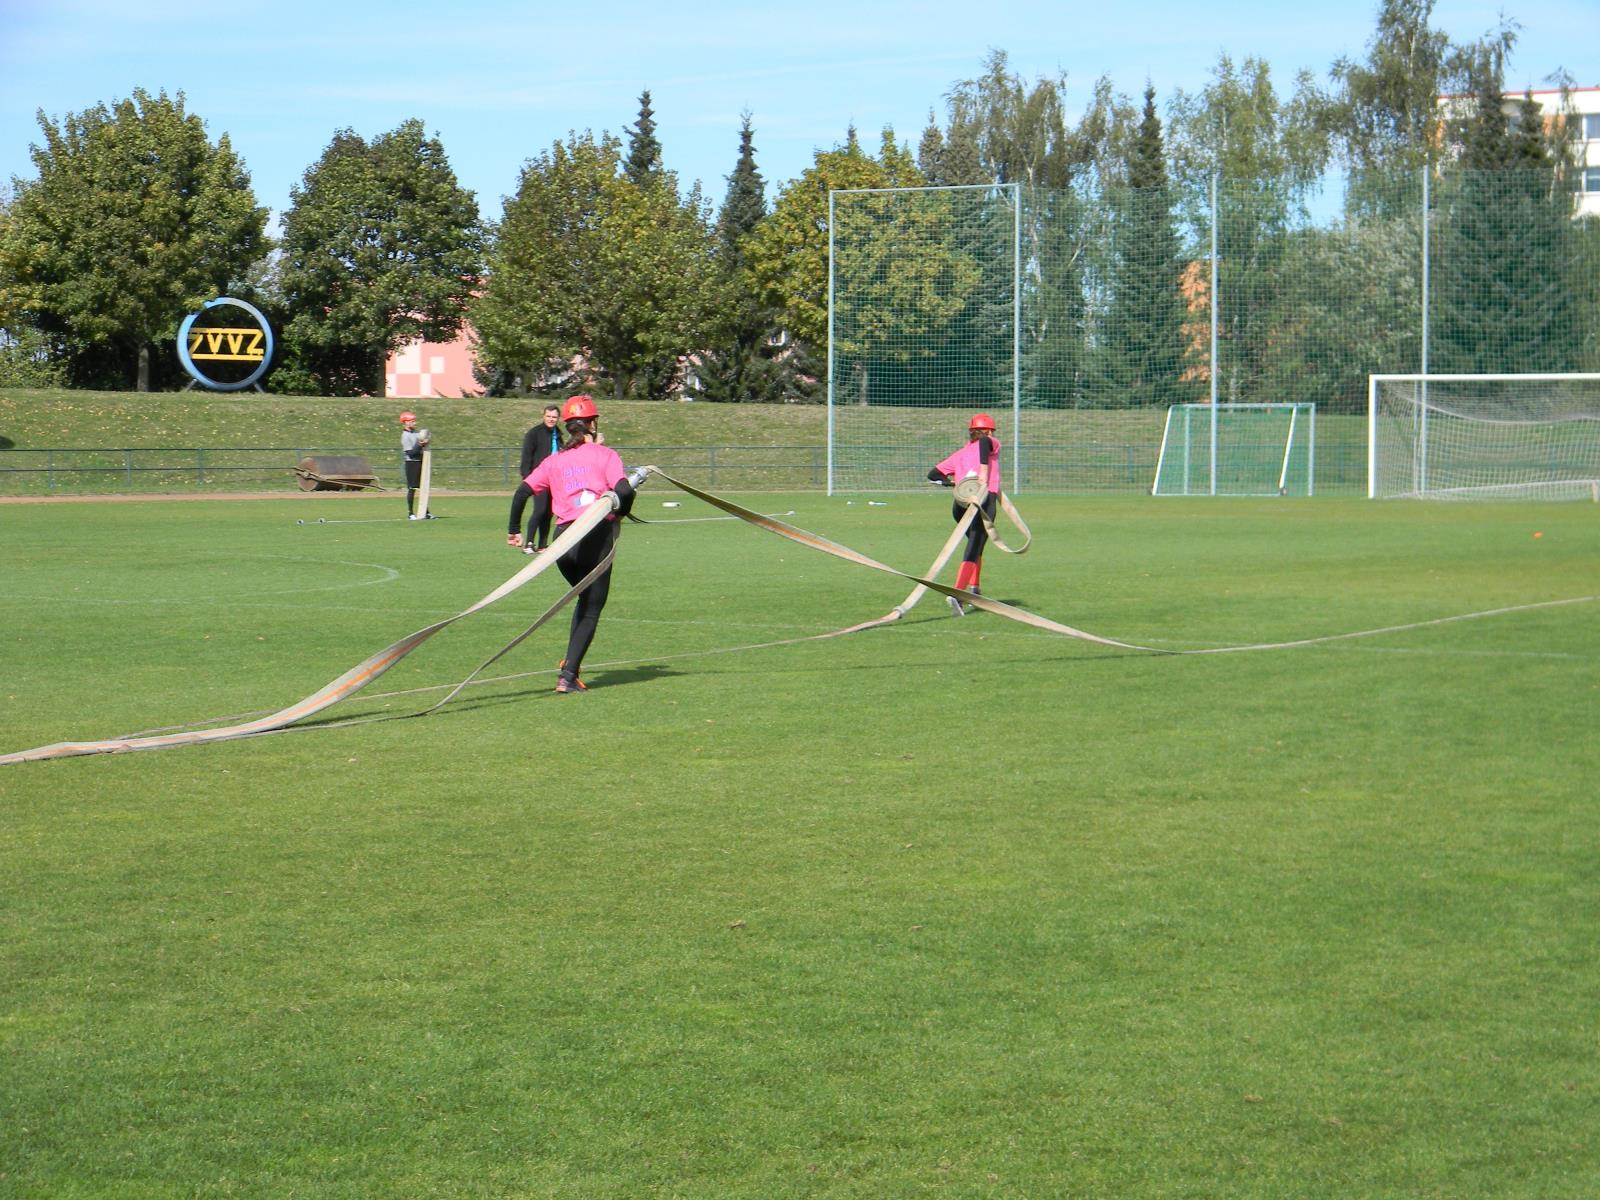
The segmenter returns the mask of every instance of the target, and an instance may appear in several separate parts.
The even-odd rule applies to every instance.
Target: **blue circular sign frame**
[[[266,372],[271,365],[274,353],[274,341],[271,325],[259,310],[247,302],[229,297],[219,297],[205,303],[200,310],[187,316],[178,331],[177,346],[180,361],[186,372],[200,384],[214,390],[227,392],[243,390],[255,384]],[[265,349],[261,364],[248,377],[233,383],[218,382],[207,377],[193,362],[188,349],[188,334],[197,317],[220,305],[231,305],[244,311],[256,321],[265,335]]]

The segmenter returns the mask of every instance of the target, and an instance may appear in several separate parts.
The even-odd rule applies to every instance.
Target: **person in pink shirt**
[[[1000,442],[993,436],[997,425],[989,414],[979,413],[971,418],[968,429],[968,443],[928,471],[929,480],[952,488],[963,479],[976,478],[984,488],[984,498],[980,507],[991,523],[994,519],[1001,487]],[[979,586],[983,551],[988,539],[984,522],[975,517],[968,530],[963,559],[958,569],[955,587],[981,595]],[[949,601],[955,616],[965,615],[966,609],[958,599],[950,596]],[[965,513],[965,506],[957,501],[953,506],[953,516],[958,522]]]
[[[631,509],[635,493],[620,456],[602,444],[598,429],[598,411],[591,397],[579,394],[567,400],[560,411],[566,437],[560,451],[542,460],[524,479],[532,495],[548,494],[556,523],[552,539],[558,539],[587,506],[613,491],[620,501],[619,507],[558,560],[558,567],[570,585],[576,585],[612,551],[618,535],[620,518]],[[555,689],[558,694],[577,694],[588,689],[578,678],[582,662],[595,636],[598,620],[608,598],[612,569],[609,565],[575,600],[567,650]]]

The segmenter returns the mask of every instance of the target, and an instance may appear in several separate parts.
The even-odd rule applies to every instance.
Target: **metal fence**
[[[1023,490],[1085,491],[1074,461],[1044,454],[1047,445],[1065,445],[1052,418],[1058,412],[1164,411],[1178,403],[1314,403],[1320,416],[1363,413],[1369,374],[1419,372],[1563,372],[1600,370],[1600,219],[1574,219],[1573,193],[1549,170],[1471,171],[1454,167],[1432,172],[1352,173],[1335,193],[1297,194],[1283,182],[1193,177],[1159,190],[1085,184],[1061,192],[1020,186],[841,190],[830,194],[828,301],[829,486],[843,491],[915,486],[899,467],[858,448],[888,444],[907,452],[921,428],[900,418],[909,409],[983,410],[997,417],[1011,482]]]
[[[305,456],[362,454],[372,464],[380,487],[402,488],[404,475],[394,448],[304,447],[166,447],[13,449],[0,451],[0,496],[265,492],[290,492],[300,490],[294,468]],[[630,465],[651,463],[711,490],[814,490],[825,486],[825,453],[822,446],[701,445],[616,447]],[[511,492],[518,482],[519,451],[501,447],[446,447],[433,450],[433,485],[441,490]]]
[[[305,456],[361,454],[372,464],[380,487],[396,490],[404,485],[400,463],[393,448],[303,447],[42,448],[0,450],[0,497],[167,494],[292,493],[300,491],[294,467]],[[700,486],[721,491],[818,491],[826,489],[827,458],[823,445],[738,445],[650,446],[617,446],[628,465],[653,464]],[[1152,438],[1125,439],[1080,437],[1031,445],[1025,450],[1024,473],[1030,472],[1034,453],[1053,464],[1064,464],[1077,493],[1145,492],[1151,488],[1159,446],[1159,426]],[[518,451],[500,447],[447,447],[434,450],[433,485],[445,491],[511,493],[518,481]],[[1346,429],[1336,419],[1319,435],[1316,466],[1319,492],[1356,494],[1365,490],[1365,432],[1352,421]],[[931,440],[910,447],[899,444],[860,445],[857,451],[899,465],[898,476],[914,480],[949,449]]]

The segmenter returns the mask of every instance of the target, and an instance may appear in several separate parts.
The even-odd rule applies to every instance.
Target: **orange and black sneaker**
[[[572,694],[587,691],[587,687],[576,674],[569,676],[565,670],[566,662],[564,658],[558,665],[562,673],[555,689],[558,694]]]

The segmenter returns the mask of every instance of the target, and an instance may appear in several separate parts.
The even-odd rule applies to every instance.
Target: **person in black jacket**
[[[520,462],[519,485],[512,499],[508,531],[508,545],[522,548],[530,554],[544,550],[548,544],[552,517],[549,493],[532,493],[525,480],[542,461],[561,448],[561,431],[558,425],[560,409],[555,405],[546,405],[541,423],[530,428],[523,439]],[[521,531],[522,516],[530,496],[533,500],[533,510],[528,520],[526,538]]]

